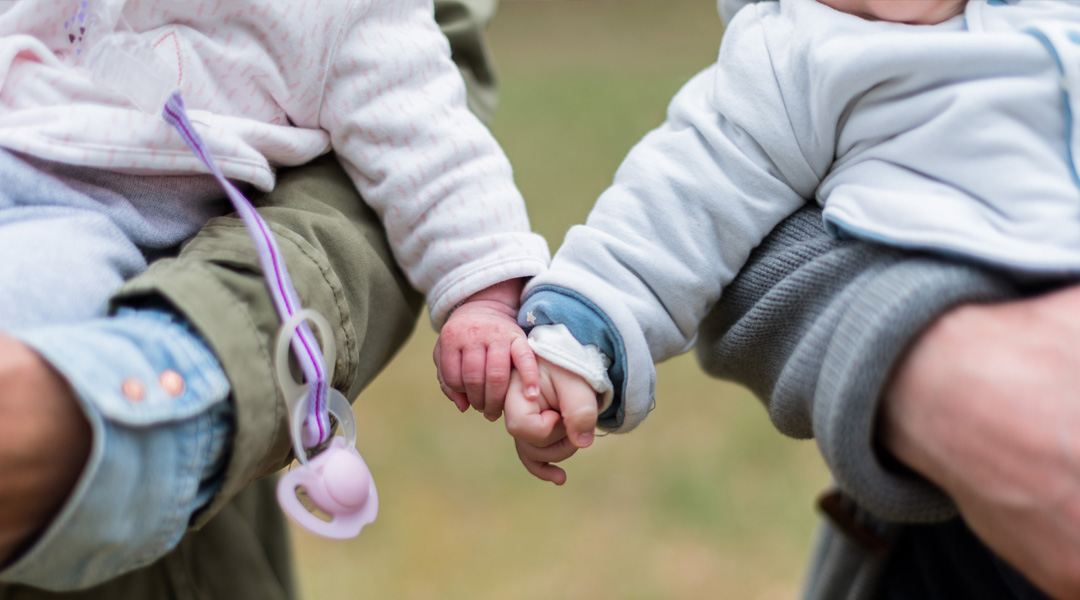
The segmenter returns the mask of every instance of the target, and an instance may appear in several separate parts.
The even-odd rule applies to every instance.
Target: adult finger
[[[486,364],[485,399],[484,404],[485,417],[490,421],[496,421],[502,413],[506,397],[511,371],[511,359],[508,346],[503,343],[494,343],[487,349]]]
[[[539,369],[536,357],[526,338],[518,337],[511,342],[510,353],[514,367],[521,376],[525,397],[531,399],[536,399],[540,393],[540,380]]]

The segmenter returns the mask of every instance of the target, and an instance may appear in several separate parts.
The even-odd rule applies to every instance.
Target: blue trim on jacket
[[[519,312],[518,323],[528,333],[534,326],[560,324],[565,325],[578,342],[584,345],[596,345],[612,362],[607,372],[614,388],[614,396],[611,406],[599,416],[598,425],[606,429],[618,428],[626,418],[623,402],[625,395],[627,358],[624,343],[613,323],[603,311],[585,297],[569,289],[551,285],[541,285],[530,291]]]

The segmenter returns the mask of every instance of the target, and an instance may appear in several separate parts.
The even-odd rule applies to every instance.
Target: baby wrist
[[[612,361],[595,345],[586,345],[579,342],[564,324],[535,326],[530,332],[528,338],[529,345],[538,356],[581,377],[596,391],[598,398],[599,412],[603,413],[613,403],[614,389],[608,373]]]
[[[503,303],[516,309],[520,304],[520,298],[523,287],[523,282],[521,278],[515,278],[494,284],[469,296],[464,302],[470,302],[480,300],[493,301]]]

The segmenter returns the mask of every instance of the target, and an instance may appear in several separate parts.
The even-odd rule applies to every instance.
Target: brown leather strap
[[[887,556],[890,549],[890,543],[875,529],[873,518],[856,504],[856,502],[836,487],[823,493],[819,498],[817,504],[820,511],[833,523],[835,527],[852,541],[873,554],[882,557]]]

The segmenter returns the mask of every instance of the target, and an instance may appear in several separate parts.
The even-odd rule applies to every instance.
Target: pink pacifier
[[[288,353],[293,331],[304,321],[309,321],[318,331],[322,340],[324,364],[330,371],[326,380],[331,381],[336,352],[329,325],[321,315],[310,309],[303,309],[292,316],[282,326],[276,349],[276,367],[278,381],[287,399],[293,399],[289,406],[290,432],[294,453],[300,464],[281,476],[277,488],[277,497],[280,506],[294,521],[315,534],[334,539],[348,539],[357,536],[364,526],[374,521],[378,510],[378,496],[371,473],[356,448],[356,425],[350,405],[341,393],[331,388],[327,392],[327,410],[338,422],[344,435],[334,437],[326,449],[309,460],[303,445],[303,425],[308,412],[308,385],[295,382],[289,370]],[[313,506],[326,515],[329,520],[321,518],[306,508],[297,496],[301,488],[305,491]]]
[[[335,436],[328,448],[305,464],[286,473],[279,481],[277,489],[278,502],[284,511],[297,523],[313,533],[332,539],[348,539],[357,536],[364,526],[374,521],[378,511],[378,499],[376,489],[369,470],[356,449],[348,446],[342,436]],[[303,506],[297,495],[298,488],[303,488],[314,506],[331,518],[328,522],[320,518]]]

